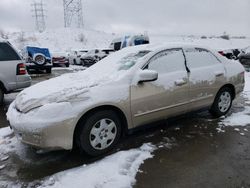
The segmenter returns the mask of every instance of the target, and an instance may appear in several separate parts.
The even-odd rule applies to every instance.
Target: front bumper
[[[15,134],[18,139],[19,140],[24,143],[32,146],[38,148],[46,149],[51,150],[60,150],[62,149],[67,150],[71,150],[73,146],[73,134],[69,133],[72,132],[71,127],[72,126],[70,122],[71,121],[65,121],[61,124],[57,124],[49,125],[48,126],[35,131],[34,132],[29,130],[19,129],[16,127],[12,125],[11,128],[13,128]]]
[[[71,150],[73,147],[74,124],[74,118],[70,118],[58,121],[48,119],[44,119],[44,122],[40,120],[35,117],[31,118],[26,117],[29,113],[25,114],[18,112],[15,108],[13,104],[11,104],[10,108],[7,115],[10,122],[11,127],[13,130],[16,136],[20,141],[24,143],[32,146],[38,148],[50,150],[60,150],[62,149],[67,150]]]
[[[28,70],[32,70],[30,69],[39,70],[46,70],[52,68],[53,66],[54,65],[50,64],[46,63],[48,64],[42,65],[30,64],[26,64],[27,71]]]

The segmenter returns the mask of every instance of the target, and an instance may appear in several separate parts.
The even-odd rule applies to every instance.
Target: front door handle
[[[187,81],[183,79],[178,79],[180,80],[176,80],[175,83],[176,86],[181,86],[187,84]]]

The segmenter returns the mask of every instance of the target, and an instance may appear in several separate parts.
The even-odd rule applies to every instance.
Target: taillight
[[[21,63],[17,65],[17,75],[24,75],[28,72],[26,72],[26,67],[24,63]]]
[[[218,53],[222,55],[223,56],[224,56],[224,52],[222,51],[218,51]]]

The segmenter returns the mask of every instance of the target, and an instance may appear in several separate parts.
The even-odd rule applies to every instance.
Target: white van
[[[149,44],[149,37],[145,35],[141,35],[143,34],[139,35],[135,35],[129,36],[129,35],[127,36],[116,38],[112,41],[109,47],[111,49],[115,49],[113,50],[117,51],[121,49],[129,46],[133,46],[145,44]]]

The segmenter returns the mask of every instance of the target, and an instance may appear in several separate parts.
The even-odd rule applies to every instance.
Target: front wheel
[[[77,140],[78,146],[82,152],[86,153],[89,155],[94,156],[98,156],[108,152],[108,151],[112,150],[117,143],[121,135],[121,122],[119,118],[116,113],[110,110],[106,110],[102,111],[99,111],[95,113],[90,116],[84,121],[80,122],[81,127],[78,134],[78,142]]]
[[[232,90],[229,88],[225,87],[221,89],[217,94],[213,104],[210,110],[211,114],[216,117],[219,117],[224,115],[227,114],[230,109],[232,105],[233,96],[232,94]]]

